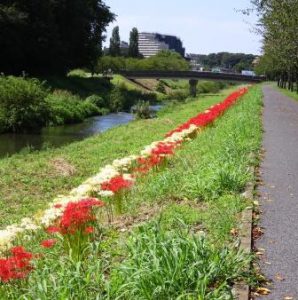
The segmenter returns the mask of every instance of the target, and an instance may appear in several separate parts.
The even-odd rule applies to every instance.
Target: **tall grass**
[[[181,227],[175,231],[165,231],[155,222],[147,225],[141,226],[135,234],[130,238],[128,244],[128,258],[120,265],[112,276],[112,286],[111,299],[141,299],[139,300],[163,299],[232,299],[231,286],[236,279],[243,278],[245,267],[249,261],[248,257],[237,251],[225,247],[218,249],[209,243],[203,235],[198,235],[190,234],[187,230]]]

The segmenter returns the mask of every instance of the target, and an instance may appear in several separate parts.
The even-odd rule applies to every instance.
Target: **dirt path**
[[[261,165],[261,175],[264,185],[259,187],[261,209],[263,213],[261,217],[261,227],[263,227],[265,232],[261,239],[257,241],[256,246],[260,250],[265,252],[261,259],[261,266],[262,270],[267,277],[273,281],[273,285],[269,287],[271,294],[265,298],[277,300],[282,299],[289,299],[298,300],[298,103],[291,99],[283,95],[270,86],[265,86],[263,89],[265,97],[264,102],[265,106],[263,119],[265,132],[264,137],[263,146],[265,150],[265,157]]]

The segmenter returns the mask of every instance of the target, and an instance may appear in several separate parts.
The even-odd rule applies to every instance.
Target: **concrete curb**
[[[253,206],[246,208],[242,213],[240,232],[239,239],[240,237],[240,249],[246,253],[250,253],[252,249],[252,233],[253,211]],[[250,300],[250,289],[248,285],[243,283],[237,283],[234,287],[234,295],[237,300]],[[253,193],[255,185],[254,183],[249,183],[246,187],[245,191],[243,195],[245,198],[253,200],[254,196]],[[250,170],[253,175],[255,171],[255,168],[251,166]]]

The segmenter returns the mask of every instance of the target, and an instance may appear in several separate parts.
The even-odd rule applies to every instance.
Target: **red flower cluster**
[[[89,199],[84,199],[77,202],[72,202],[68,203],[60,220],[56,226],[52,226],[46,229],[48,233],[54,233],[59,232],[63,234],[73,234],[78,231],[83,230],[88,226],[90,222],[97,220],[92,210],[93,207],[100,207],[104,206],[104,202],[94,198],[87,198]]]
[[[174,149],[181,143],[179,142],[171,142],[163,143],[165,142],[161,142],[151,151],[151,155],[147,157],[138,158],[137,163],[140,166],[133,171],[141,173],[146,173],[151,169],[156,166],[160,165],[164,160],[165,156],[170,156],[174,154]]]
[[[189,128],[192,124],[198,127],[202,127],[206,126],[211,123],[233,104],[243,95],[247,92],[248,88],[242,88],[237,91],[231,94],[222,102],[214,106],[207,111],[203,113],[198,114],[197,116],[190,119],[188,121],[177,128],[167,133],[166,137],[170,137],[173,133],[182,131]]]
[[[152,154],[155,155],[159,156],[166,155],[173,155],[174,153],[173,151],[177,144],[175,143],[165,143],[161,142],[152,150]]]
[[[25,278],[32,269],[31,262],[33,255],[32,253],[26,251],[23,247],[19,246],[20,247],[15,247],[10,250],[12,255],[9,257],[5,259],[0,259],[0,277],[1,281],[6,282],[7,282],[14,279],[20,279]]]
[[[52,248],[56,243],[57,242],[56,239],[47,239],[49,240],[45,240],[40,243],[41,246],[45,248]]]
[[[120,175],[114,177],[108,181],[101,183],[101,189],[105,191],[111,191],[115,193],[116,193],[124,189],[128,189],[129,188],[133,185],[133,181],[124,179],[122,175]]]
[[[156,155],[152,155],[150,156],[145,158],[145,157],[140,158],[137,160],[139,167],[134,170],[136,172],[142,173],[146,173],[151,169],[156,166],[161,164],[164,159],[164,157]]]

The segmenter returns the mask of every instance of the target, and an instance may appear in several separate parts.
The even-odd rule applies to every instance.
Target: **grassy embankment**
[[[0,185],[1,196],[0,211],[0,224],[3,226],[18,221],[22,217],[34,214],[37,210],[45,208],[46,204],[50,201],[57,195],[66,193],[78,185],[86,178],[98,172],[99,168],[110,162],[114,159],[123,157],[137,152],[141,150],[143,146],[149,144],[153,141],[161,139],[165,133],[184,121],[201,110],[203,110],[215,103],[220,101],[232,90],[226,90],[221,95],[217,96],[190,102],[186,104],[176,105],[167,109],[160,118],[133,122],[127,125],[112,129],[104,133],[85,140],[59,149],[55,149],[34,153],[22,155],[18,155],[0,160],[0,172],[1,176]]]
[[[278,90],[279,91],[285,95],[289,97],[294,99],[294,100],[298,101],[298,93],[294,91],[294,92],[291,91],[287,89],[284,89],[276,87]]]
[[[253,179],[247,168],[257,163],[250,154],[259,152],[261,140],[261,127],[260,114],[262,105],[260,87],[254,87],[250,92],[213,125],[205,130],[195,139],[184,145],[171,160],[167,168],[158,172],[153,172],[139,181],[127,196],[125,208],[127,215],[118,221],[118,226],[103,228],[90,247],[88,259],[77,263],[62,255],[63,246],[59,244],[50,253],[44,251],[45,256],[38,260],[29,280],[17,285],[10,284],[0,287],[0,295],[5,293],[8,299],[179,299],[233,299],[231,292],[232,283],[237,279],[252,280],[251,275],[243,271],[249,259],[232,246],[239,223],[239,213],[250,203],[241,196],[246,184]],[[100,163],[106,162],[117,156],[134,152],[143,145],[159,138],[169,129],[182,122],[197,111],[221,100],[223,96],[188,103],[165,111],[159,119],[136,122],[110,131],[103,135],[48,153],[31,154],[24,158],[16,156],[6,161],[21,165],[36,161],[41,168],[47,158],[63,154],[78,168],[84,165],[85,173],[92,173]],[[42,251],[38,245],[31,241],[25,245],[34,253]],[[72,182],[80,177],[75,174],[74,178],[65,178]],[[42,172],[36,166],[29,167],[37,172]],[[34,238],[41,239],[45,236],[41,233]],[[142,222],[139,228],[130,227]],[[81,152],[85,152],[84,157],[78,157]],[[103,149],[103,140],[108,141]],[[17,213],[25,212],[20,209]]]

